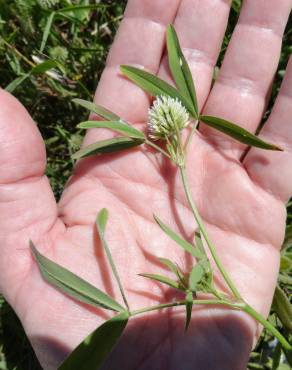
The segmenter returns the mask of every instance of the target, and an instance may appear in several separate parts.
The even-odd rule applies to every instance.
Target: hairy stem
[[[130,316],[134,316],[145,313],[149,312],[166,308],[181,306],[185,305],[188,303],[185,299],[181,301],[176,301],[168,303],[153,306],[144,308],[130,312]],[[197,300],[193,300],[193,305],[224,305],[235,309],[239,309],[241,306],[238,304],[232,302],[216,299],[218,300],[199,300],[195,299]]]
[[[186,173],[185,166],[180,166],[180,170],[183,184],[188,202],[190,206],[195,219],[206,242],[208,246],[210,252],[215,262],[218,269],[221,273],[226,283],[234,295],[242,303],[230,305],[230,301],[227,305],[225,300],[220,300],[220,304],[224,304],[227,306],[240,309],[248,314],[256,320],[265,327],[265,329],[272,333],[279,341],[286,350],[292,350],[292,347],[289,343],[279,331],[268,321],[261,315],[250,306],[247,304],[242,304],[243,300],[240,294],[226,271],[220,261],[216,252],[216,250],[208,234],[201,217],[194,202],[192,198],[188,181]]]
[[[226,271],[218,257],[216,250],[209,236],[202,219],[194,202],[191,194],[185,167],[184,165],[179,167],[184,188],[187,199],[195,219],[204,238],[208,246],[210,252],[215,262],[218,269],[222,275],[226,283],[234,295],[237,299],[242,300],[241,296],[239,292]]]
[[[274,326],[261,315],[257,312],[250,306],[241,302],[232,302],[221,299],[200,300],[196,299],[193,301],[193,305],[222,305],[236,310],[240,310],[246,313],[257,321],[262,324],[264,328],[273,334],[279,341],[286,350],[291,351],[292,347],[288,341],[284,337]],[[149,312],[173,307],[183,306],[187,304],[187,300],[181,300],[183,301],[178,301],[166,303],[144,308],[130,312],[130,316],[135,316]]]
[[[198,126],[199,121],[197,119],[193,124],[191,131],[188,136],[184,145],[184,150],[186,154],[188,147],[190,144],[194,134],[195,134],[196,131]]]

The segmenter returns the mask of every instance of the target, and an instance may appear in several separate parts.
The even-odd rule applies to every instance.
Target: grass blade
[[[196,258],[200,258],[204,257],[200,251],[199,249],[195,249],[193,245],[183,239],[166,225],[156,216],[154,214],[154,218],[157,223],[164,232],[174,241],[179,245],[187,252],[191,254],[192,256]]]
[[[99,212],[96,220],[96,224],[97,230],[99,234],[102,245],[105,251],[112,270],[118,285],[120,291],[124,302],[128,310],[129,310],[129,305],[123,288],[121,282],[118,272],[113,259],[109,248],[107,243],[105,239],[105,230],[108,218],[108,213],[107,209],[104,208]]]
[[[178,89],[183,96],[190,101],[198,118],[198,106],[195,88],[192,76],[190,69],[181,49],[176,31],[172,25],[169,25],[167,29],[167,41],[168,57],[169,65],[173,78],[177,85]]]
[[[120,68],[124,75],[125,75],[136,84],[147,92],[153,96],[169,96],[173,98],[181,101],[182,103],[193,117],[197,118],[197,115],[190,101],[180,94],[180,92],[172,86],[163,80],[152,74],[143,70],[130,66],[122,65]]]
[[[290,370],[292,367],[292,351],[287,349],[284,347],[282,347],[282,349],[285,355],[287,361],[289,365],[288,366],[290,365],[290,369],[289,367],[283,370]],[[279,368],[278,370],[280,370]]]
[[[5,90],[10,93],[11,93],[27,79],[30,75],[31,74],[26,74],[21,76],[20,76],[15,79],[10,83],[6,86]]]
[[[82,129],[97,128],[105,128],[113,130],[123,134],[128,137],[141,139],[145,139],[144,133],[125,123],[120,121],[85,121],[77,125],[77,127]]]
[[[140,139],[135,139],[124,137],[114,137],[116,138],[103,140],[92,144],[78,151],[72,155],[72,159],[78,159],[94,155],[106,153],[110,153],[131,148],[142,144],[145,141]]]
[[[268,143],[262,140],[248,131],[241,127],[229,121],[225,120],[221,118],[210,116],[200,116],[200,120],[209,126],[231,137],[240,142],[251,146],[260,148],[270,150],[282,151],[282,149],[274,144]]]
[[[30,248],[44,280],[51,284],[56,288],[77,300],[88,304],[95,307],[100,307],[119,312],[124,311],[124,308],[118,303],[110,297],[86,281],[61,266],[50,260],[38,252],[36,248],[32,242],[30,242]]]
[[[48,18],[43,35],[41,45],[39,51],[41,53],[43,53],[44,50],[47,42],[48,36],[49,36],[53,21],[56,13],[54,12],[52,12]]]
[[[107,321],[86,337],[84,341],[78,345],[75,349],[57,370],[71,370],[75,369],[82,370],[95,370],[99,368],[110,353],[121,336],[127,324],[129,317],[127,312],[123,312]]]
[[[89,10],[87,11],[98,9],[103,5],[101,4],[91,4],[87,5],[77,5],[65,7],[61,9],[57,10],[57,13],[67,13],[67,12],[71,13],[78,12],[81,10]]]
[[[289,300],[285,293],[280,287],[279,284],[276,288],[273,300],[273,308],[286,330],[292,333],[292,305]]]
[[[272,369],[270,370],[275,370],[279,369],[280,362],[281,358],[281,352],[282,354],[281,348],[281,344],[282,343],[278,342],[273,352],[272,361]]]
[[[121,119],[119,116],[105,108],[92,102],[87,101],[82,99],[73,99],[72,101],[77,104],[85,108],[91,112],[95,113],[95,114],[104,119],[111,121],[121,121]]]
[[[153,280],[160,282],[169,286],[176,289],[180,289],[180,287],[179,283],[167,277],[160,275],[156,274],[142,273],[144,274],[139,274],[139,276],[145,277],[150,279]]]

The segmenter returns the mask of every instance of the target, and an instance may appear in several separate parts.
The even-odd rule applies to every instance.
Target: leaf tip
[[[284,152],[284,149],[282,147],[275,145],[274,147],[276,148],[273,150]]]
[[[121,64],[120,67],[120,71],[123,73],[125,73],[127,69],[128,66],[124,64]]]
[[[170,24],[168,24],[166,31],[168,33],[171,31],[175,30],[174,26],[171,22]]]
[[[34,255],[35,255],[36,249],[36,248],[34,244],[30,238],[29,243],[29,245],[30,249],[33,254]]]
[[[104,232],[108,218],[109,213],[107,209],[108,208],[103,208],[98,212],[97,219],[98,220],[96,220],[99,227],[101,228],[102,232]]]
[[[156,223],[160,224],[160,219],[158,217],[158,215],[157,217],[154,213],[153,216],[153,217]]]
[[[73,98],[72,101],[74,103],[79,104],[80,99],[76,98]]]

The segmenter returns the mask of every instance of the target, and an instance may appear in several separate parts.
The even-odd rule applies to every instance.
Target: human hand
[[[8,94],[0,91],[0,227],[1,233],[0,288],[19,316],[44,368],[53,370],[79,342],[107,318],[108,313],[79,304],[46,284],[42,279],[28,249],[28,240],[32,239],[42,253],[115,297],[119,298],[94,231],[96,213],[105,206],[111,212],[107,238],[133,309],[171,300],[169,290],[136,275],[142,272],[157,272],[162,267],[155,265],[153,256],[168,257],[186,267],[189,261],[162,233],[153,220],[153,213],[189,237],[195,228],[187,207],[179,179],[172,166],[164,166],[162,171],[160,159],[144,149],[135,149],[121,154],[87,159],[79,162],[57,207],[47,179],[43,175],[45,167],[44,144],[32,120],[22,106]],[[291,7],[291,0],[246,1],[218,78],[209,96],[213,71],[227,21],[229,6],[228,1],[162,0],[154,1],[131,0],[112,49],[94,99],[134,124],[145,126],[149,101],[147,95],[119,73],[119,64],[135,64],[169,79],[165,58],[161,59],[164,49],[165,25],[174,23],[194,75],[200,106],[204,106],[204,114],[212,114],[234,121],[252,131],[256,130],[262,116],[272,79],[277,66],[282,33]],[[279,250],[283,237],[285,221],[285,203],[291,194],[292,185],[290,144],[292,133],[289,123],[292,111],[292,64],[290,60],[283,86],[271,116],[261,133],[264,138],[283,147],[286,152],[278,153],[251,149],[243,161],[239,161],[246,148],[226,137],[202,126],[200,136],[195,136],[189,151],[188,166],[193,194],[223,263],[244,298],[262,314],[268,315],[278,272]],[[194,309],[192,324],[186,334],[183,330],[184,312],[176,310],[153,313],[131,322],[122,340],[104,368],[122,369],[245,369],[253,339],[258,333],[257,324],[244,314],[224,309],[201,307]],[[92,130],[86,135],[85,146],[107,134]]]

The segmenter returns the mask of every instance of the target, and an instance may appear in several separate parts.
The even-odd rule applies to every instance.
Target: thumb
[[[28,246],[29,238],[45,247],[50,245],[55,232],[63,226],[57,217],[57,206],[48,180],[44,175],[46,163],[46,157],[44,143],[34,121],[20,103],[11,95],[0,89],[0,290],[12,305],[17,291],[29,272],[32,260]]]

